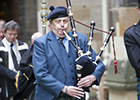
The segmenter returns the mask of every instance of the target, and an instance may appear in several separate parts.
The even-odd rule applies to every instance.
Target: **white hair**
[[[38,36],[44,35],[43,34],[39,32],[35,32],[31,37],[31,40],[35,40]]]

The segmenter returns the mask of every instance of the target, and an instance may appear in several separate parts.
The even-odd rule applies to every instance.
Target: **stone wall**
[[[35,32],[37,31],[37,12],[36,14],[37,10],[37,4],[36,0],[18,0],[18,17],[20,28],[21,28],[20,31],[19,39],[26,42],[30,45],[31,43],[31,35]]]
[[[109,19],[110,21],[109,22],[110,26],[114,26],[117,27],[116,25],[117,21],[119,23],[119,27],[120,31],[119,30],[120,36],[123,36],[124,31],[129,27],[135,23],[137,23],[138,19],[139,18],[135,8],[136,8],[137,4],[137,0],[108,0],[109,2],[109,16],[110,14]],[[135,14],[135,18],[134,16]]]

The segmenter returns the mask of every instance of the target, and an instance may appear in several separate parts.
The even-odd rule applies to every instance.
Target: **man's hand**
[[[84,97],[84,90],[81,88],[73,86],[65,86],[62,90],[62,92],[74,97],[78,99],[81,99],[81,97]]]
[[[17,81],[18,75],[17,73],[15,76],[15,87],[17,85]]]
[[[85,77],[80,79],[80,80],[77,85],[77,86],[81,88],[84,87],[89,87],[96,79],[97,78],[93,75],[89,75]]]
[[[20,72],[19,70],[15,76],[15,85],[17,89],[19,87],[17,86],[18,84],[18,79]]]
[[[15,81],[18,77],[18,74],[15,75]]]

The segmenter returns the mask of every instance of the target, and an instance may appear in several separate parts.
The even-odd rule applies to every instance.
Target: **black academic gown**
[[[34,91],[35,85],[34,83],[35,79],[33,72],[32,60],[33,48],[33,43],[29,48],[24,54],[21,59],[20,64],[20,73],[18,79],[18,93],[15,95],[13,100],[21,100],[25,98],[27,99],[25,100],[28,100],[29,97],[31,99],[29,100],[33,100]],[[30,94],[31,93],[33,94]]]

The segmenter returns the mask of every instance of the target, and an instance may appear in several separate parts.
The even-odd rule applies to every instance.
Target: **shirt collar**
[[[61,38],[55,35],[57,40],[58,39]],[[64,40],[68,40],[66,36],[65,35]]]

